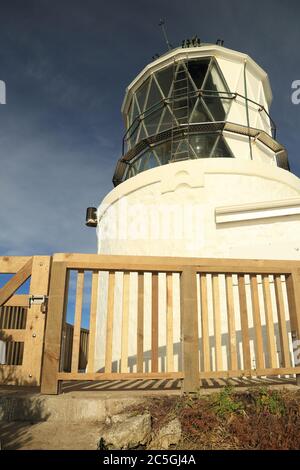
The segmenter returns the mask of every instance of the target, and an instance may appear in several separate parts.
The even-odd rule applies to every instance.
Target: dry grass
[[[250,389],[245,393],[237,393],[232,389],[227,387],[220,392],[206,397],[200,396],[164,397],[154,398],[148,401],[147,406],[153,421],[153,429],[157,430],[173,418],[178,416],[182,427],[182,438],[178,449],[199,449],[204,450],[227,449],[254,449],[261,450],[272,449],[291,450],[300,448],[300,392],[281,391],[273,390],[263,387]]]

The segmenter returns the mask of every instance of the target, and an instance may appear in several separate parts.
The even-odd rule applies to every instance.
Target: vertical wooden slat
[[[292,339],[293,343],[300,340],[300,269],[294,270],[290,274],[286,276],[286,283],[288,302],[290,319],[291,327]],[[296,374],[296,382],[299,387],[300,385],[300,374]],[[293,345],[294,355],[296,356],[299,350],[296,345]],[[299,357],[295,357],[294,361],[296,366],[299,366]]]
[[[115,278],[115,272],[109,272],[108,292],[107,311],[107,318],[106,339],[106,343],[105,366],[105,372],[112,372],[112,360],[113,338],[113,327],[114,305],[114,300]]]
[[[226,290],[226,300],[227,310],[228,332],[228,340],[230,355],[230,366],[231,370],[238,370],[237,355],[236,336],[235,317],[234,304],[232,274],[225,274]]]
[[[19,307],[14,307],[15,314],[14,323],[14,328],[19,329],[20,327],[20,321],[22,313],[22,309]]]
[[[18,307],[17,310],[18,310],[17,315],[17,321],[16,328],[21,329],[23,328],[24,311],[24,308],[22,307]]]
[[[16,365],[18,363],[16,362],[17,354],[18,342],[14,341],[11,342],[12,348],[11,363],[12,365]]]
[[[24,307],[18,307],[17,310],[17,321],[16,328],[21,329],[23,328],[23,324],[24,314],[25,311]]]
[[[21,307],[15,307],[16,313],[15,328],[20,329],[22,328],[22,321],[24,313],[24,309]]]
[[[73,338],[72,355],[72,359],[71,372],[78,372],[79,362],[80,343],[81,321],[83,300],[84,280],[84,271],[79,269],[77,277],[76,297],[75,310],[74,327]]]
[[[15,313],[14,326],[16,329],[20,329],[21,327],[22,319],[23,309],[20,307],[14,307]]]
[[[0,307],[3,313],[3,317],[2,322],[3,320],[2,326],[3,324],[2,328],[5,329],[7,328],[6,324],[6,320],[7,316],[6,313],[7,307]]]
[[[221,316],[220,303],[219,280],[219,274],[212,274],[212,284],[213,302],[214,324],[215,348],[216,370],[222,370],[222,348],[221,327]]]
[[[207,283],[207,278],[205,273],[200,273],[200,284],[201,306],[201,318],[202,340],[202,345],[203,363],[204,371],[211,371],[210,358],[210,349],[209,334],[208,311],[208,306]]]
[[[10,320],[10,307],[6,307],[6,328],[9,328]]]
[[[287,331],[286,322],[286,315],[283,297],[281,275],[274,275],[274,279],[276,302],[278,318],[278,323],[280,340],[282,360],[284,362],[278,366],[280,367],[290,367],[291,363],[289,349],[288,335]]]
[[[185,267],[180,276],[180,292],[181,314],[181,333],[182,341],[183,363],[184,380],[183,383],[183,391],[187,393],[197,391],[199,387],[199,363],[198,340],[198,315],[197,292],[197,275],[196,270],[191,267]]]
[[[12,363],[12,341],[8,341],[6,344],[6,363],[7,365],[11,365]]]
[[[9,328],[9,313],[10,307],[1,307],[4,308],[4,328]]]
[[[151,343],[152,355],[151,360],[152,372],[158,372],[158,273],[152,273],[152,328]]]
[[[251,295],[252,308],[254,329],[255,335],[256,357],[256,368],[260,369],[264,369],[264,353],[262,329],[261,320],[259,300],[259,296],[257,279],[257,275],[252,275],[251,273],[250,277]]]
[[[12,363],[13,365],[17,365],[18,354],[18,350],[19,342],[15,342],[15,341],[11,344],[13,344],[13,358]]]
[[[262,275],[263,289],[264,305],[265,307],[266,325],[267,341],[269,356],[270,367],[273,368],[277,367],[276,349],[275,342],[274,322],[272,305],[270,288],[269,275]]]
[[[11,328],[16,329],[23,329],[24,313],[25,309],[23,307],[15,306],[13,308],[13,314]]]
[[[16,315],[16,328],[20,329],[21,327],[22,329],[22,321],[24,313],[24,308],[22,307],[17,307],[16,310],[17,310]]]
[[[290,274],[286,276],[286,284],[288,301],[290,318],[292,334],[296,339],[300,339],[300,270],[295,270]]]
[[[21,315],[21,308],[19,307],[14,307],[14,328],[19,328],[18,323],[19,319]]]
[[[20,365],[21,361],[21,344],[23,343],[19,342],[15,344],[17,345],[16,357],[16,361],[15,364],[18,365]]]
[[[23,342],[21,343],[20,344],[20,364],[21,366],[23,362],[24,346],[24,342]]]
[[[65,324],[64,333],[65,334],[64,345],[65,348],[63,353],[64,361],[64,366],[66,370],[70,372],[71,370],[72,353],[73,333],[73,329],[72,325],[68,324]]]
[[[16,307],[11,307],[10,312],[10,328],[15,329],[16,329],[16,322],[17,318],[16,313]]]
[[[69,292],[69,288],[70,272],[68,269],[66,276],[66,283],[67,287],[64,301],[64,311],[65,313],[64,320],[62,328],[62,337],[61,346],[60,363],[59,370],[64,370],[65,364],[65,358],[68,353],[70,356],[70,361],[68,364],[68,371],[71,371],[71,361],[72,347],[72,343],[69,344],[68,336],[69,328],[70,325],[66,323],[66,318],[68,302]],[[73,326],[72,328],[72,339],[73,337]]]
[[[57,394],[59,390],[59,383],[57,380],[57,374],[59,370],[59,366],[61,347],[61,337],[65,311],[64,307],[65,297],[68,289],[67,276],[67,267],[66,263],[60,262],[53,262],[52,266],[50,290],[45,337],[44,358],[43,362],[42,375],[41,392],[45,394]]]
[[[88,335],[87,330],[83,329],[81,329],[80,336],[80,351],[79,358],[79,369],[83,369],[86,368],[87,363],[88,349]]]
[[[23,319],[22,328],[25,329],[26,329],[27,321],[28,312],[28,308],[25,308],[24,311]]]
[[[13,307],[11,308],[10,306],[8,309],[8,328],[12,328],[13,322]]]
[[[17,327],[18,329],[22,329],[23,327],[24,317],[25,311],[24,307],[19,307],[18,309],[19,313],[18,311],[17,322]]]
[[[23,312],[23,308],[21,307],[14,307],[15,313],[15,317],[14,324],[16,329],[20,329],[21,328]]]
[[[5,328],[8,329],[9,329],[10,325],[10,319],[11,309],[10,307],[6,307],[5,314]]]
[[[238,289],[239,293],[240,315],[241,321],[242,339],[243,359],[244,365],[244,369],[249,370],[251,369],[251,360],[250,349],[249,332],[248,317],[246,296],[245,279],[244,275],[238,275]]]
[[[139,271],[138,276],[138,289],[137,322],[137,372],[143,372],[143,362],[144,362],[143,358],[144,354],[144,273]]]
[[[17,329],[22,329],[22,326],[24,314],[24,308],[22,307],[17,307],[17,311],[16,326]]]
[[[173,277],[172,273],[166,273],[166,307],[167,313],[166,311],[167,316],[166,321],[166,360],[167,372],[171,372],[174,370],[173,349]]]
[[[128,332],[129,306],[130,284],[130,272],[124,272],[123,277],[123,288],[122,311],[122,321],[121,344],[121,372],[127,372],[128,368]]]
[[[19,311],[18,314],[17,328],[23,328],[24,315],[24,311],[25,312],[23,307],[19,307],[18,310]]]
[[[95,371],[95,355],[96,333],[97,307],[98,292],[99,276],[99,271],[93,271],[92,274],[91,300],[90,307],[90,312],[89,335],[88,350],[87,361],[88,359],[87,368],[87,372],[91,373]]]

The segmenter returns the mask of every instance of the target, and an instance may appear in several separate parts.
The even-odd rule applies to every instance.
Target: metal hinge
[[[47,310],[48,296],[44,295],[30,295],[29,298],[29,307],[30,309],[32,305],[41,305],[41,311],[42,313],[46,313]]]

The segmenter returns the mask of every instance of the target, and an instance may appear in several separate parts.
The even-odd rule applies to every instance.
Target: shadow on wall
[[[1,449],[14,450],[22,448],[31,439],[28,436],[28,430],[33,423],[41,421],[45,421],[49,418],[49,414],[45,411],[44,398],[39,398],[30,396],[31,392],[37,392],[39,389],[34,382],[30,381],[30,383],[20,376],[19,371],[20,366],[5,364],[7,365],[0,365],[0,437]],[[7,343],[12,342],[12,337],[0,330],[0,340]]]
[[[242,353],[242,331],[236,331],[236,343],[238,370],[242,369],[243,360]],[[173,349],[174,363],[180,366],[174,370],[182,371],[182,347],[181,343],[173,343]],[[166,345],[158,348],[159,368],[159,372],[167,372],[167,366],[166,362],[167,356]],[[278,367],[284,367],[281,353],[281,349],[278,323],[274,323],[275,343],[276,351],[279,357]],[[271,363],[267,347],[267,329],[266,325],[261,326],[262,330],[264,349],[265,368],[271,368]],[[221,340],[223,356],[223,363],[224,361],[224,346],[226,353],[228,368],[230,368],[229,336],[227,332],[221,335]],[[151,372],[151,350],[149,350],[144,352],[144,372]],[[215,363],[215,358],[214,354],[215,346],[215,338],[212,334],[209,339],[210,353],[210,363],[211,365]],[[137,359],[137,355],[128,356],[128,368],[130,373],[136,372]],[[198,349],[200,353],[200,370],[204,371],[204,360],[202,352],[202,339],[199,337]],[[112,361],[112,372],[120,372],[121,363],[120,359]],[[256,350],[255,345],[255,331],[253,327],[248,329],[250,341],[254,341],[254,351]],[[255,357],[252,355],[251,357],[253,361],[251,365],[254,370],[256,366]],[[287,331],[290,331],[290,321],[286,322]],[[291,364],[293,364],[293,355],[290,349],[290,356]],[[103,367],[96,372],[105,372],[105,368]],[[227,370],[224,363],[223,370]]]
[[[15,450],[20,449],[30,442],[30,427],[38,422],[45,421],[49,418],[49,414],[45,412],[44,399],[25,395],[20,396],[20,391],[10,391],[5,395],[0,396],[0,434],[1,450]]]

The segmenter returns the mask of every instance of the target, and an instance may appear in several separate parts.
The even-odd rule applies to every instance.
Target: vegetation
[[[179,418],[182,428],[182,437],[179,447],[181,449],[300,449],[300,391],[294,392],[283,390],[275,390],[267,387],[253,388],[241,393],[235,392],[233,387],[226,387],[219,392],[206,396],[198,394],[194,396],[170,397],[162,397],[150,399],[147,407],[152,416],[154,429],[158,429],[175,417]]]
[[[229,414],[242,412],[244,410],[243,403],[237,399],[234,395],[232,386],[226,386],[212,399],[212,408],[215,413],[219,416],[224,417]]]

